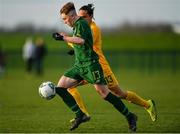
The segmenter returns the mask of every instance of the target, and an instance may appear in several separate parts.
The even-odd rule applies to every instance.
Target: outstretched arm
[[[63,37],[64,41],[75,44],[83,45],[85,41],[83,41],[85,40],[79,37],[75,37],[65,36]]]
[[[53,35],[52,35],[55,40],[65,41],[70,43],[82,45],[84,44],[85,40],[79,37],[74,37],[68,36],[63,33],[53,33]]]

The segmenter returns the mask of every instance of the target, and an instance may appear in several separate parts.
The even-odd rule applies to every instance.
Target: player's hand
[[[52,37],[56,40],[64,41],[63,37],[64,38],[65,37],[58,33],[54,33],[53,32]]]
[[[72,49],[68,51],[67,54],[72,56],[73,54],[74,56],[74,50]]]

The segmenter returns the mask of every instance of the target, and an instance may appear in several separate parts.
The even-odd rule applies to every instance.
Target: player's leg
[[[75,121],[70,128],[70,130],[73,130],[77,128],[83,121],[84,116],[86,116],[79,107],[76,102],[72,95],[66,90],[71,87],[72,87],[78,83],[78,78],[76,79],[75,77],[74,79],[70,77],[68,77],[68,75],[73,77],[74,68],[73,68],[69,70],[64,74],[65,75],[61,77],[57,85],[56,89],[56,93],[61,97],[64,102],[76,115],[76,119]]]
[[[123,99],[124,99],[132,103],[140,106],[145,108],[145,110],[149,113],[150,117],[153,122],[157,120],[157,112],[155,104],[156,103],[152,100],[146,100],[144,99],[140,96],[134,92],[132,91],[125,91],[121,90],[119,86],[116,86],[109,88],[111,91],[115,91],[113,92],[118,94],[118,96],[119,96]]]
[[[135,114],[131,113],[121,100],[120,98],[115,95],[112,94],[109,90],[106,84],[101,66],[97,61],[97,63],[93,62],[95,63],[87,67],[81,72],[87,72],[83,75],[83,79],[87,80],[89,83],[93,84],[96,90],[104,99],[110,103],[121,113],[125,116],[128,121],[130,131],[136,131],[136,122],[137,118]]]
[[[77,83],[77,81],[68,77],[64,76],[63,75],[60,79],[56,88],[56,92],[63,100],[68,107],[74,112],[75,112],[77,117],[82,115],[83,113],[77,104],[75,100],[71,94],[67,91],[68,88],[72,86],[76,83]]]
[[[134,92],[132,91],[125,91],[121,89],[116,78],[115,77],[113,73],[109,74],[106,75],[105,73],[105,78],[108,85],[108,88],[115,94],[123,99],[124,99],[132,103],[140,106],[145,108],[149,114],[153,122],[154,121],[157,119],[157,115],[154,101],[150,100],[146,100],[144,99],[140,96]]]
[[[77,89],[78,86],[82,86],[83,85],[88,84],[88,82],[84,80],[81,81],[75,86],[68,89],[68,92],[73,96],[81,110],[89,117],[90,117],[88,112],[85,106],[81,96],[78,90]]]
[[[116,78],[115,77],[113,73],[106,74],[105,72],[105,79],[107,83],[108,87],[112,92],[118,96],[123,99],[125,99],[130,102],[146,108],[150,106],[149,105],[148,101],[147,101],[135,93],[131,91],[125,91],[121,89]]]
[[[110,92],[109,91],[106,85],[95,84],[94,86],[95,86],[97,92],[107,101],[112,104],[115,108],[116,109],[125,116],[128,122],[130,131],[135,132],[137,128],[136,124],[137,118],[137,116],[133,113],[131,113],[121,100],[120,98],[115,95],[114,95]]]
[[[147,101],[135,93],[136,92],[130,91],[125,91],[121,90],[121,89],[117,84],[116,86],[110,87],[109,88],[111,91],[123,99],[124,99],[132,103],[133,103],[142,107],[148,108],[150,105],[148,102],[149,101]]]
[[[78,88],[73,87],[75,88],[69,88],[68,91],[74,98],[81,110],[89,117],[88,120],[90,119],[90,116],[84,104],[81,96],[78,90],[76,89]],[[72,122],[71,120],[70,122]]]

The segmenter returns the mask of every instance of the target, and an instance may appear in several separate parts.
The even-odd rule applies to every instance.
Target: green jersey
[[[73,44],[73,46],[75,53],[75,65],[64,73],[64,76],[74,79],[78,81],[86,80],[88,82],[94,84],[106,84],[106,82],[104,78],[103,71],[100,64],[99,65],[98,56],[93,50],[93,39],[90,27],[87,22],[87,21],[80,17],[75,23],[73,27],[73,36],[79,37],[85,40],[85,43],[81,45],[79,44]]]
[[[77,44],[72,45],[74,46],[75,56],[75,65],[81,65],[83,62],[85,67],[89,62],[90,62],[94,60],[97,60],[98,59],[98,55],[93,51],[93,39],[90,27],[87,22],[87,21],[80,17],[75,23],[73,27],[73,36],[79,37],[85,40],[85,43],[81,45]]]

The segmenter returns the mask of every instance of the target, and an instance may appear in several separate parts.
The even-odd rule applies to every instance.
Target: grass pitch
[[[69,132],[69,127],[70,125],[69,120],[73,118],[74,114],[65,106],[61,99],[57,96],[53,99],[49,101],[43,100],[38,94],[38,87],[41,83],[41,82],[49,80],[56,83],[65,69],[61,69],[45,70],[45,75],[42,77],[38,77],[34,75],[29,75],[20,69],[13,70],[8,70],[7,76],[0,80],[0,133],[10,132],[11,133],[25,133],[29,132],[34,133],[39,132],[41,133],[48,132],[46,133]],[[158,114],[158,118],[157,122],[153,123],[148,114],[143,108],[124,101],[132,112],[135,112],[138,116],[138,127],[137,132],[180,132],[180,109],[179,96],[180,92],[179,85],[180,73],[172,74],[167,71],[163,72],[159,72],[151,75],[127,70],[115,71],[116,76],[120,81],[121,87],[132,90],[147,99],[153,98],[157,104]],[[87,85],[79,88],[79,90],[82,95],[83,99],[92,118],[90,121],[79,126],[74,132],[78,133],[82,132],[87,133],[115,133],[128,132],[128,127],[125,118],[115,110],[97,94],[92,85]]]

